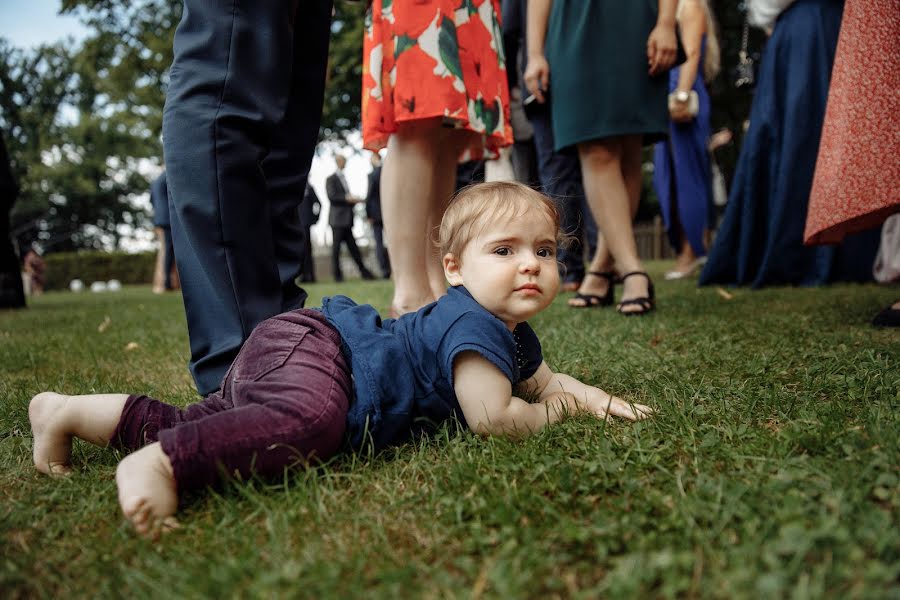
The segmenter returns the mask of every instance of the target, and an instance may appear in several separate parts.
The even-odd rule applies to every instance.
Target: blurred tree
[[[160,130],[167,72],[171,59],[171,37],[180,15],[181,3],[174,0],[147,0],[140,2],[100,0],[63,0],[63,12],[77,12],[93,32],[77,47],[68,42],[24,52],[0,41],[0,125],[9,132],[13,168],[23,191],[12,216],[12,230],[20,244],[36,241],[48,251],[116,247],[125,230],[147,226],[145,211],[135,204],[135,198],[147,191],[148,183],[141,171],[161,161]]]
[[[51,211],[60,201],[59,197],[51,199],[53,191],[46,177],[53,171],[48,165],[59,152],[64,135],[61,114],[63,105],[73,94],[72,55],[64,45],[44,46],[28,53],[14,48],[0,38],[0,126],[6,133],[13,175],[20,185],[19,199],[11,216],[11,232],[20,246],[37,239],[40,220],[55,218]]]
[[[365,3],[338,0],[335,5],[329,54],[329,63],[320,135],[320,139],[346,139],[347,135],[358,130],[361,123],[361,110],[362,48],[366,7]]]

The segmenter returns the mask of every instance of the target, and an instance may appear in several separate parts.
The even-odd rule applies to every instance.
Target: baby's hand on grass
[[[653,411],[649,406],[627,402],[600,389],[595,387],[590,387],[586,399],[586,404],[589,411],[596,416],[605,419],[610,415],[624,418],[633,421],[640,420],[652,416]]]

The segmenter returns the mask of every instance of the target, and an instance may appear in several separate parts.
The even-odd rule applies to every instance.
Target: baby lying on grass
[[[560,287],[555,254],[560,237],[559,216],[553,203],[540,193],[516,183],[498,182],[471,186],[458,193],[442,220],[439,241],[445,275],[451,287],[442,299],[398,319],[381,320],[376,310],[341,296],[325,299],[320,309],[301,309],[281,314],[258,325],[224,377],[220,390],[183,410],[143,395],[109,394],[67,396],[45,391],[32,399],[28,410],[34,437],[34,464],[39,471],[53,475],[70,473],[72,437],[133,452],[117,465],[116,480],[121,511],[140,534],[149,536],[174,525],[179,499],[185,492],[215,484],[231,474],[275,476],[291,466],[327,460],[342,449],[358,450],[370,443],[376,450],[423,434],[454,417],[478,435],[528,436],[572,413],[588,413],[601,418],[613,415],[635,420],[651,414],[648,407],[624,401],[562,373],[554,373],[543,360],[539,340],[526,321],[549,306]],[[526,395],[537,399],[533,404],[520,399]]]

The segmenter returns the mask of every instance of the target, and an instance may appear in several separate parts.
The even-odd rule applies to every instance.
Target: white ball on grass
[[[84,285],[81,280],[76,278],[71,281],[69,285],[70,291],[74,293],[79,293],[84,290]]]

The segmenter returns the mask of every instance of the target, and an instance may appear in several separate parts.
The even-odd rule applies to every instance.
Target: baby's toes
[[[122,501],[122,510],[125,517],[139,533],[144,534],[149,530],[152,518],[152,513],[150,505],[145,498],[139,497],[132,497]]]

